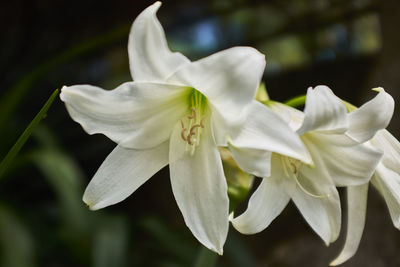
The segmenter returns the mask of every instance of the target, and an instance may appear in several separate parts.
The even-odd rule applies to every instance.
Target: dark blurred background
[[[198,257],[200,245],[185,226],[171,191],[168,169],[163,169],[125,201],[97,212],[88,211],[81,199],[84,188],[98,167],[115,145],[102,135],[89,136],[70,119],[61,101],[57,99],[42,122],[0,182],[0,266],[122,266],[192,266]],[[379,86],[384,87],[396,100],[400,100],[400,33],[400,0],[273,0],[269,1],[243,0],[213,0],[164,1],[157,15],[165,29],[170,48],[181,52],[195,60],[229,47],[248,45],[253,46],[266,55],[267,63],[264,80],[271,99],[282,101],[305,93],[308,86],[327,85],[340,97],[358,105],[375,95],[369,89]],[[0,3],[0,158],[1,160],[56,87],[85,83],[112,89],[123,82],[131,80],[126,49],[130,25],[138,14],[153,2],[149,1],[98,1],[13,0]],[[343,243],[344,231],[341,238],[328,248],[308,226],[293,205],[289,205],[279,217],[262,233],[251,236],[240,235],[231,228],[223,257],[218,258],[217,266],[326,266],[338,253]],[[357,255],[342,266],[400,266],[400,233],[393,226],[384,202],[374,189],[370,187],[366,228]],[[400,112],[397,108],[389,129],[396,137],[400,136]]]

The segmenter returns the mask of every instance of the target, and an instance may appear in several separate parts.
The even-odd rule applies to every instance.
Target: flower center
[[[329,194],[323,195],[321,195],[313,194],[302,185],[299,180],[298,177],[300,170],[303,165],[303,163],[299,160],[284,156],[281,156],[281,160],[283,168],[285,175],[289,178],[293,178],[301,190],[308,195],[317,198],[325,198],[329,197]]]
[[[181,119],[181,125],[182,129],[181,132],[181,136],[182,140],[186,142],[186,151],[190,150],[193,155],[195,147],[199,145],[202,132],[205,126],[204,122],[205,118],[204,114],[206,109],[207,100],[204,95],[195,89],[193,89],[189,96],[189,100],[190,110],[191,114],[186,116]]]

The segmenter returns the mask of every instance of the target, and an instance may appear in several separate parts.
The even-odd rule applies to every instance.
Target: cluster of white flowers
[[[346,243],[342,253],[332,264],[340,264],[352,256],[357,249],[364,225],[367,191],[369,180],[386,199],[395,227],[400,228],[400,146],[398,141],[385,130],[393,114],[394,104],[392,97],[379,87],[376,97],[358,109],[346,105],[325,86],[308,89],[304,112],[273,101],[258,102],[254,99],[265,68],[265,56],[251,47],[237,47],[225,50],[200,60],[192,62],[181,54],[169,50],[163,29],[155,16],[161,2],[157,2],[141,13],[133,24],[129,38],[128,50],[131,74],[134,81],[125,83],[110,91],[88,85],[65,86],[60,93],[70,115],[89,134],[102,133],[118,144],[101,165],[86,189],[83,199],[91,209],[96,210],[122,201],[162,168],[169,164],[172,190],[187,225],[195,237],[206,247],[222,255],[230,221],[240,233],[250,234],[262,231],[278,216],[291,199],[307,222],[327,245],[337,239],[341,224],[341,208],[337,187],[347,187],[349,219]],[[262,178],[262,182],[250,199],[247,210],[237,217],[229,214],[228,188],[218,147],[228,148],[240,169]]]

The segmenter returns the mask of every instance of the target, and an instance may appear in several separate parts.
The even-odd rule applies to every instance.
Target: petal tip
[[[339,265],[334,261],[333,261],[329,263],[329,266],[334,266]]]
[[[218,247],[211,246],[213,247],[209,247],[207,248],[211,250],[211,251],[216,253],[220,256],[224,255],[223,254],[223,247],[218,246]]]
[[[87,205],[90,211],[95,211],[98,209],[94,208],[94,206]]]
[[[382,87],[375,87],[377,88],[373,88],[372,90],[378,92],[383,92],[381,91],[385,92],[384,88]]]
[[[315,87],[314,90],[322,90],[331,91],[329,92],[333,91],[326,85],[319,85]]]
[[[339,258],[339,257],[335,259],[329,263],[329,266],[336,266],[341,264],[343,263],[348,259]]]
[[[221,246],[216,246],[212,244],[206,244],[201,242],[204,247],[213,252],[219,255],[220,256],[224,255],[223,254],[223,247]]]
[[[234,218],[234,212],[232,211],[229,215],[228,220],[231,222]]]
[[[302,161],[307,165],[308,165],[313,168],[315,167],[315,165],[311,156],[309,152],[308,151],[307,149],[307,154],[304,155]]]
[[[61,88],[59,96],[62,101],[65,102],[66,102],[66,100],[65,96],[68,92],[68,87],[64,85],[65,86],[61,86],[63,87]]]
[[[239,217],[233,218],[230,220],[233,226],[236,230],[242,234],[249,235],[255,234],[259,232],[261,231],[256,231],[252,230],[248,227],[243,226],[243,224],[241,222],[241,216],[237,216]]]
[[[83,202],[85,203],[89,210],[93,211],[99,209],[98,207],[98,203],[93,203],[87,199],[85,195],[84,195],[82,199]]]
[[[160,1],[156,1],[152,6],[156,7],[158,9],[162,4],[162,2]]]
[[[87,202],[84,201],[84,202],[89,210],[93,210],[91,211],[95,210],[94,207],[95,206],[91,203]]]

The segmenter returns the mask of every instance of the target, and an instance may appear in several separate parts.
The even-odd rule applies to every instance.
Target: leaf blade
[[[15,144],[14,144],[0,164],[0,178],[2,177],[12,161],[16,156],[28,139],[34,130],[40,122],[45,116],[48,110],[59,93],[59,89],[56,89],[49,98],[44,105],[31,122],[20,136]]]

